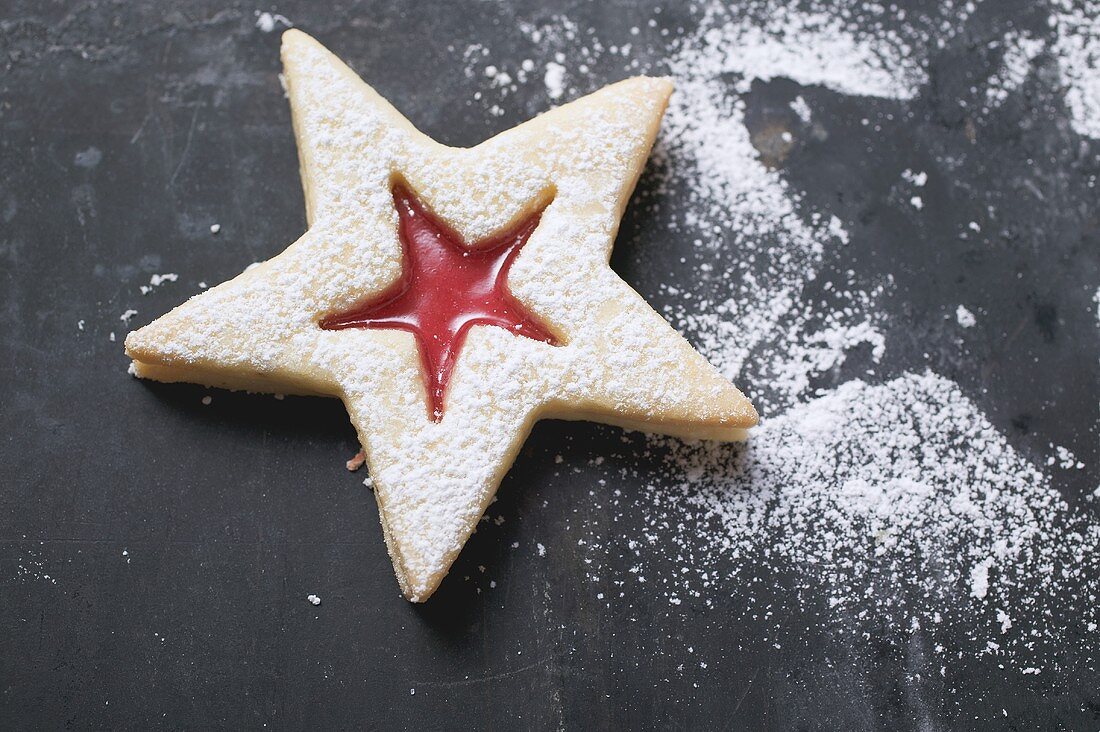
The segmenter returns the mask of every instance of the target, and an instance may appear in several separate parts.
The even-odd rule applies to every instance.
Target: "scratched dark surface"
[[[775,582],[777,618],[731,620],[743,599],[728,587],[708,611],[672,608],[664,596],[633,585],[618,607],[596,599],[577,543],[589,518],[614,544],[616,523],[589,494],[632,485],[601,486],[586,460],[603,447],[622,450],[616,430],[581,424],[543,423],[536,428],[491,511],[505,522],[487,524],[471,541],[437,596],[421,608],[398,596],[370,493],[342,465],[358,446],[339,402],[219,393],[204,407],[201,387],[144,385],[126,376],[120,313],[133,306],[140,326],[191,294],[279,251],[305,228],[288,108],[279,87],[278,34],[258,32],[252,4],[0,2],[0,728],[479,728],[1004,729],[1098,729],[1100,696],[1086,638],[1064,652],[1083,656],[1059,677],[1030,678],[999,668],[996,656],[951,662],[943,677],[898,628],[867,639],[836,634],[784,599],[781,579]],[[1088,467],[1056,482],[1067,500],[1085,513],[1098,510],[1086,497],[1100,482],[1098,333],[1093,296],[1100,281],[1097,188],[1099,143],[1074,135],[1049,61],[990,119],[975,127],[962,104],[999,61],[984,43],[1016,22],[1044,33],[1038,5],[1007,3],[974,15],[966,31],[932,55],[930,83],[909,103],[853,98],[781,79],[756,85],[746,99],[749,126],[775,123],[797,92],[810,100],[831,144],[801,146],[784,161],[783,174],[811,208],[832,210],[852,233],[852,244],[826,266],[895,273],[884,374],[929,367],[959,382],[1015,447],[1042,462],[1051,443],[1068,446]],[[543,84],[524,85],[496,117],[470,99],[484,80],[462,74],[461,50],[482,42],[499,58],[524,58],[536,53],[516,30],[518,20],[547,20],[552,11],[537,3],[286,3],[277,8],[344,58],[429,134],[449,144],[472,144],[547,107]],[[691,288],[692,269],[676,263],[691,242],[669,235],[653,212],[632,208],[625,220],[613,265],[642,294],[660,303],[660,284]],[[659,69],[662,37],[644,24],[652,9],[620,2],[562,5],[573,17],[611,37],[636,24],[648,35],[638,46]],[[913,218],[891,189],[903,156],[934,172],[925,193],[951,216]],[[1001,215],[994,254],[956,235],[995,199]],[[960,301],[984,313],[961,347],[942,316]],[[181,280],[143,297],[136,290],[157,272],[179,272]],[[874,135],[858,119],[895,112]],[[961,157],[973,162],[947,173],[938,161]],[[687,647],[706,650],[706,670],[686,656]],[[595,68],[590,86],[622,76]],[[683,8],[667,15],[690,26],[692,14]],[[769,636],[778,625],[786,640],[778,650]]]

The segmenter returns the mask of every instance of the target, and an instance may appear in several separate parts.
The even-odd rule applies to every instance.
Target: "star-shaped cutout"
[[[389,290],[348,311],[323,318],[319,323],[323,329],[368,328],[395,328],[414,334],[423,368],[430,415],[435,422],[443,417],[446,385],[469,328],[475,325],[494,325],[526,337],[548,343],[557,343],[555,338],[507,289],[507,275],[512,263],[540,221],[540,210],[507,232],[484,241],[465,245],[445,224],[429,213],[404,184],[394,187],[394,198],[403,253],[403,274]]]
[[[672,87],[668,79],[634,78],[604,88],[467,149],[444,146],[428,138],[320,44],[297,30],[284,33],[282,52],[306,198],[308,231],[283,253],[192,299],[126,338],[138,377],[267,392],[341,397],[358,432],[375,490],[383,531],[401,589],[408,600],[423,601],[432,594],[478,522],[536,419],[582,419],[696,439],[741,440],[757,418],[751,403],[607,266],[619,221],[654,140]],[[506,293],[519,306],[505,322],[522,319],[553,335],[554,344],[490,324],[469,327],[448,375],[437,420],[415,335],[402,328],[322,328],[393,291],[410,270],[400,233],[400,190],[414,191],[417,204],[475,257],[474,242],[493,242],[519,231],[527,239],[506,266]],[[538,214],[532,232],[521,229]]]

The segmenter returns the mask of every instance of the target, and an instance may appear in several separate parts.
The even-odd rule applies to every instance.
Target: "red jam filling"
[[[539,222],[543,208],[505,232],[466,246],[454,231],[428,211],[408,188],[398,184],[392,191],[399,218],[399,237],[404,251],[402,276],[380,295],[345,312],[330,315],[320,320],[320,327],[329,331],[351,328],[396,329],[412,332],[417,342],[428,399],[429,414],[434,422],[442,420],[446,387],[470,326],[487,325],[502,327],[518,335],[558,346],[558,340],[509,292],[506,281],[510,267]]]

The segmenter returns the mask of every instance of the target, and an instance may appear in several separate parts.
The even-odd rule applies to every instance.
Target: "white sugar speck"
[[[910,169],[907,169],[902,172],[902,178],[916,187],[922,187],[926,184],[928,176],[926,172],[922,171],[915,172]]]
[[[956,310],[956,320],[959,325],[964,328],[970,328],[976,325],[977,321],[976,316],[968,309],[964,306],[960,304]]]
[[[281,24],[285,27],[293,27],[293,23],[283,15],[264,11],[256,11],[256,18],[255,27],[265,33],[269,33],[275,30],[277,26]]]
[[[306,599],[311,605],[316,606],[321,605],[321,599],[318,595],[314,594],[309,594]]]
[[[970,591],[972,596],[980,600],[985,598],[989,589],[989,571],[993,563],[993,559],[985,559],[974,566],[970,572]]]
[[[557,62],[548,62],[545,67],[544,81],[548,96],[553,100],[558,100],[564,95],[565,87],[564,89],[565,67]]]
[[[800,119],[805,123],[810,123],[812,116],[812,112],[806,100],[801,96],[797,96],[790,104],[791,108]]]
[[[144,295],[148,294],[158,287],[167,282],[174,282],[178,281],[178,273],[166,273],[162,274],[152,274],[148,285],[143,285],[139,287],[140,292]]]

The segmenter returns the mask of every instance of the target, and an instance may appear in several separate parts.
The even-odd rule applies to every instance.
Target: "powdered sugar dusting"
[[[1052,20],[1056,35],[1052,50],[1058,60],[1063,80],[1066,85],[1066,100],[1074,127],[1079,133],[1095,138],[1100,138],[1100,0],[1053,0],[1055,11]]]
[[[977,323],[977,319],[973,312],[968,309],[963,305],[960,304],[956,310],[955,317],[958,324],[964,328],[973,328]]]
[[[556,62],[548,62],[545,69],[544,80],[546,87],[548,96],[554,100],[560,99],[564,94],[564,87],[565,67]]]
[[[923,627],[934,635],[960,625],[976,640],[971,652],[984,652],[983,635],[1006,634],[1004,619],[993,618],[993,609],[1010,614],[1025,631],[999,639],[1001,653],[1011,652],[1023,663],[1098,620],[1096,579],[1100,576],[1100,527],[1074,514],[1051,485],[1050,478],[1017,453],[952,382],[932,373],[908,374],[877,386],[854,380],[766,421],[745,446],[687,444],[662,438],[646,438],[668,472],[663,474],[625,469],[623,477],[642,481],[642,498],[613,498],[618,528],[640,519],[639,534],[628,542],[633,581],[707,609],[717,597],[762,572],[795,576],[797,590],[825,600],[833,622]],[[587,543],[593,580],[606,574],[607,554],[615,555],[619,540],[603,545],[604,527],[593,525]],[[1072,627],[1052,620],[1051,595],[1070,608]],[[744,613],[759,612],[750,595]]]
[[[1003,54],[1000,68],[989,81],[986,93],[986,105],[991,108],[996,108],[1003,104],[1010,94],[1021,86],[1030,72],[1033,61],[1046,47],[1045,41],[1028,35],[1013,32],[1008,34],[1003,41]]]
[[[173,368],[194,369],[186,378],[247,374],[245,388],[282,391],[286,387],[342,397],[360,435],[398,577],[408,598],[421,601],[431,594],[483,513],[531,421],[542,414],[588,417],[701,436],[739,438],[756,419],[751,405],[606,265],[620,213],[648,152],[669,91],[667,80],[642,77],[613,85],[469,149],[445,147],[424,136],[318,43],[294,30],[284,35],[284,60],[306,184],[309,232],[283,253],[200,295],[127,338],[127,350],[139,363],[138,373],[158,378]],[[451,376],[442,420],[429,420],[415,342],[399,330],[322,330],[316,321],[387,288],[400,274],[401,250],[391,192],[394,175],[400,175],[424,203],[465,241],[477,241],[503,230],[530,207],[545,203],[539,224],[508,270],[508,288],[528,309],[565,336],[557,347],[480,324],[469,331]],[[489,63],[483,73],[502,94],[514,83],[510,72]]]
[[[644,499],[610,496],[614,523],[593,522],[584,541],[590,577],[604,599],[610,559],[634,563],[629,575],[612,579],[664,594],[673,606],[713,607],[715,598],[775,571],[795,576],[799,598],[827,598],[827,620],[863,633],[884,623],[925,629],[932,637],[962,625],[976,655],[995,651],[1031,673],[1027,660],[1097,624],[1100,528],[1069,507],[1043,471],[1015,450],[954,382],[933,373],[911,373],[880,383],[852,381],[826,392],[813,392],[815,376],[835,371],[857,352],[872,367],[885,355],[884,317],[876,303],[894,286],[890,277],[880,282],[818,281],[826,256],[849,240],[843,223],[827,211],[811,212],[757,148],[746,126],[743,96],[755,81],[780,76],[854,95],[906,100],[918,96],[927,82],[926,52],[959,34],[974,6],[949,2],[886,28],[875,7],[853,3],[799,5],[800,10],[742,3],[733,11],[708,2],[696,30],[687,33],[666,62],[678,86],[657,148],[660,189],[651,202],[679,237],[695,241],[699,281],[691,292],[664,287],[673,303],[666,312],[726,374],[755,389],[766,418],[745,448],[687,444],[662,438],[645,438],[660,470],[623,468],[620,477],[644,486]],[[994,110],[1022,85],[1039,55],[1050,52],[1060,62],[1077,131],[1089,133],[1089,97],[1099,58],[1087,52],[1100,11],[1060,1],[1055,42],[1014,31],[992,43],[1004,45],[1000,68],[986,84],[987,111]],[[566,18],[524,30],[545,54],[597,61],[615,43],[583,33]],[[925,209],[928,172],[915,167],[902,173],[914,209]],[[804,96],[796,96],[790,110],[807,127],[815,117]],[[962,329],[980,325],[976,314],[961,304],[951,315]],[[827,293],[829,303],[805,298],[808,284]],[[1056,619],[1048,598],[1056,597],[1067,620]],[[749,591],[745,615],[761,612]],[[784,131],[784,142],[806,132],[795,127]],[[666,208],[664,195],[691,203]]]
[[[280,27],[292,28],[293,24],[286,16],[277,13],[256,10],[255,13],[256,18],[255,25],[261,32],[270,33]]]

